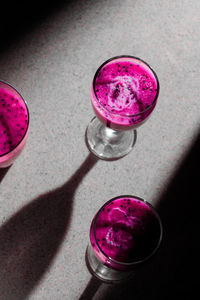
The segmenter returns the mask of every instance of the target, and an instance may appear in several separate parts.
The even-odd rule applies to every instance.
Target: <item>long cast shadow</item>
[[[84,1],[76,0],[34,0],[24,1],[20,0],[18,1],[12,0],[7,1],[1,1],[1,5],[0,30],[1,41],[0,54],[6,52],[8,48],[17,42],[22,40],[34,30],[40,26],[45,20],[61,10],[70,9],[75,2],[80,2],[80,7]],[[95,5],[95,2],[101,2],[99,1],[94,1],[91,5]]]
[[[161,217],[163,223],[164,231],[163,241],[160,248],[153,258],[146,263],[132,275],[129,279],[122,283],[114,285],[102,285],[97,297],[91,297],[87,287],[84,292],[85,299],[112,300],[127,299],[125,300],[168,299],[171,297],[178,299],[192,299],[196,297],[198,290],[198,269],[197,264],[199,260],[199,254],[200,250],[199,237],[200,220],[199,215],[199,190],[198,177],[200,162],[200,135],[198,135],[195,143],[178,170],[172,177],[171,182],[159,200],[156,208]],[[94,288],[91,283],[90,288]]]
[[[0,229],[0,300],[22,300],[27,299],[27,297],[46,271],[52,262],[65,236],[70,225],[73,206],[73,201],[76,190],[83,179],[89,171],[97,162],[97,158],[90,153],[86,159],[80,167],[67,182],[60,187],[54,190],[39,196],[24,207],[9,219]]]
[[[1,11],[0,26],[1,42],[1,46],[0,53],[6,51],[7,47],[11,45],[17,41],[22,40],[23,36],[28,34],[49,16],[66,5],[70,4],[74,0],[59,0],[55,1],[51,0],[43,0],[17,1],[12,0],[8,1],[1,1]]]

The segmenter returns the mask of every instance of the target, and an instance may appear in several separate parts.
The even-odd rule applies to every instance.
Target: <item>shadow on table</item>
[[[54,13],[58,10],[71,3],[77,0],[37,0],[23,1],[21,0],[17,1],[11,0],[9,1],[2,1],[1,4],[0,32],[1,36],[1,47],[0,52],[6,50],[7,46],[20,39],[31,31],[42,22],[50,15]]]
[[[172,296],[177,299],[193,299],[192,294],[196,295],[198,291],[197,279],[198,275],[197,263],[199,259],[200,246],[199,241],[200,217],[199,216],[199,194],[198,175],[200,164],[200,134],[195,143],[178,170],[171,178],[171,182],[159,200],[156,208],[160,215],[163,223],[164,231],[163,241],[160,248],[153,258],[145,264],[131,277],[126,282],[114,285],[101,284],[101,287],[97,293],[96,281],[88,283],[91,288],[87,287],[80,298],[81,300],[85,299],[112,300],[127,299],[125,300],[168,299]]]
[[[5,168],[0,168],[0,184],[7,173],[8,171],[11,167],[10,165],[9,167]]]
[[[94,277],[91,277],[91,278],[86,287],[84,291],[80,297],[79,300],[89,300],[93,299],[94,296],[101,285],[102,284],[100,280]]]
[[[52,262],[65,236],[70,225],[73,206],[73,201],[76,190],[82,180],[98,160],[90,153],[86,159],[80,167],[67,182],[60,187],[54,190],[39,196],[21,209],[6,222],[0,229],[0,300],[25,300],[31,291],[39,281]]]
[[[1,1],[1,5],[0,10],[1,10],[0,25],[0,31],[1,41],[0,54],[6,51],[9,46],[15,44],[15,42],[20,40],[31,33],[34,29],[41,25],[45,20],[58,12],[65,9],[69,9],[72,7],[73,3],[80,2],[80,9],[81,13],[84,13],[81,8],[83,4],[81,0],[31,0],[27,1],[21,0],[16,1],[14,0],[10,0],[8,1]],[[95,0],[92,4],[98,3],[103,0]]]

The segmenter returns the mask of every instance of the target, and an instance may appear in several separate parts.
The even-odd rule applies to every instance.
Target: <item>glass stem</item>
[[[117,131],[102,125],[101,130],[100,128],[100,132],[102,139],[103,140],[105,145],[108,144],[117,144],[118,141],[121,140],[122,136],[123,136],[124,132]]]

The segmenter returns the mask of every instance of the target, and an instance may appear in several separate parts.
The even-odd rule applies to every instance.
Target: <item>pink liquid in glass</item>
[[[0,82],[0,167],[6,167],[12,164],[15,159],[21,152],[25,144],[28,135],[29,115],[27,107],[22,97],[18,94],[16,90],[9,85],[3,82]]]
[[[97,71],[95,75],[91,91],[91,96],[93,107],[97,116],[104,125],[116,130],[125,130],[137,127],[145,121],[151,113],[155,107],[159,91],[159,85],[157,77],[153,70],[144,62],[140,59],[126,56],[128,57],[119,57],[108,61],[101,66]]]
[[[142,262],[152,255],[158,247],[161,237],[161,225],[160,220],[156,212],[150,205],[138,198],[127,196],[122,196],[115,198],[108,202],[102,207],[93,220],[90,231],[90,236],[91,244],[96,255],[101,262],[111,268],[118,270],[128,270],[136,264]]]

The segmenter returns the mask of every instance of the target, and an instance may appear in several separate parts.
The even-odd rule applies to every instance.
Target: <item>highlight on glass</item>
[[[120,158],[128,154],[132,149],[136,140],[136,129],[146,121],[154,109],[156,105],[159,93],[159,83],[157,75],[147,63],[141,59],[133,56],[124,55],[110,58],[100,66],[96,72],[92,83],[91,92],[91,100],[94,111],[96,115],[89,124],[86,131],[86,142],[89,150],[101,159],[112,160]]]
[[[86,260],[87,266],[92,275],[105,282],[111,283],[123,280],[133,272],[136,271],[138,266],[142,264],[154,254],[159,248],[162,238],[162,224],[159,215],[150,203],[138,197],[131,195],[122,195],[111,199],[102,206],[93,218],[90,229],[90,241],[86,251]]]
[[[16,89],[10,85],[10,84],[0,80],[0,168],[8,167],[13,164],[14,160],[19,156],[25,145],[28,136],[29,126],[29,111],[27,105],[25,101]]]

